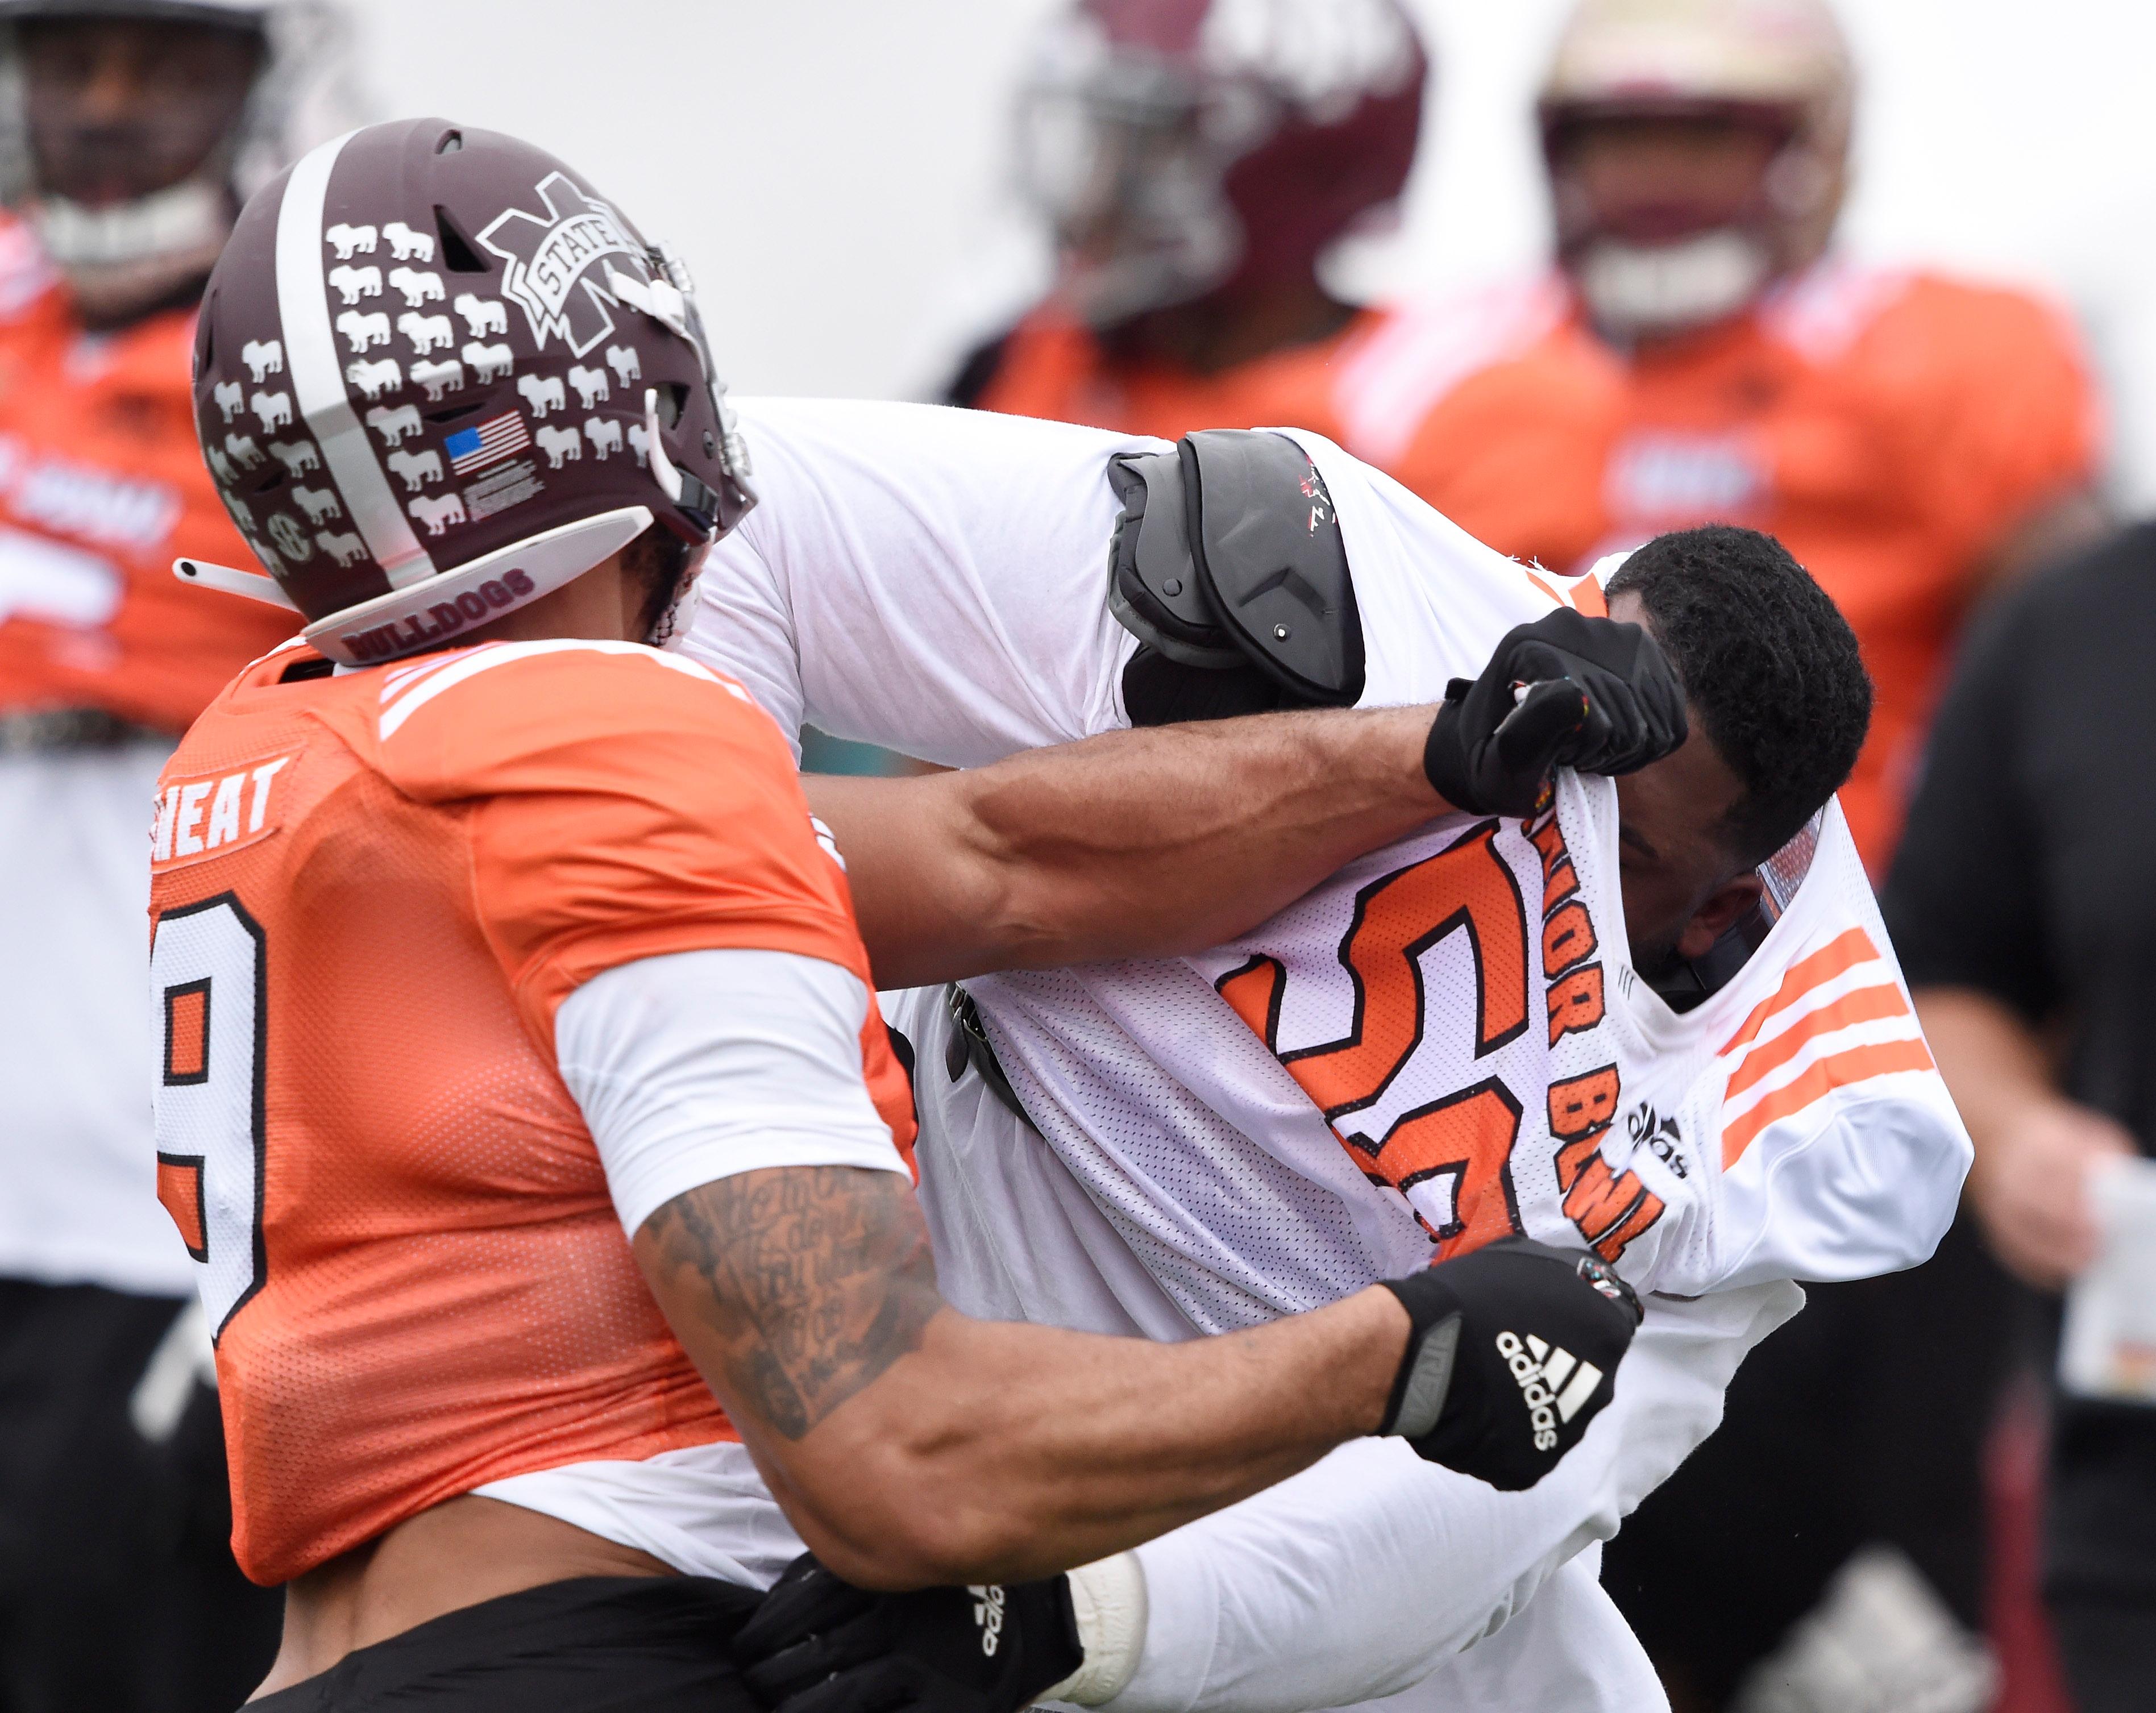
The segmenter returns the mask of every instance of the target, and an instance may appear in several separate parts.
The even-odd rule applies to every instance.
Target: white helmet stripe
[[[354,525],[394,590],[434,576],[437,568],[388,482],[351,399],[330,315],[322,228],[328,182],[350,132],[317,146],[293,167],[279,210],[276,240],[276,281],[286,356],[298,409],[311,433]]]

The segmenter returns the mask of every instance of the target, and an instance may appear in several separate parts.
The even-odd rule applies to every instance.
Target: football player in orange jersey
[[[9,115],[0,130],[12,207],[0,219],[0,935],[9,980],[0,1003],[0,1706],[207,1709],[230,1705],[275,1646],[276,1610],[231,1563],[214,1392],[185,1255],[151,1201],[148,1116],[138,1071],[150,1049],[139,993],[143,906],[141,800],[177,736],[231,674],[288,629],[245,603],[176,590],[168,567],[175,551],[223,556],[239,545],[201,461],[187,387],[194,305],[244,189],[274,171],[333,66],[321,42],[262,0],[3,0]]]
[[[1948,644],[1977,595],[2101,521],[2089,491],[2097,448],[2097,407],[2076,338],[2062,314],[2027,295],[1922,270],[1861,266],[1828,248],[1847,181],[1854,79],[1845,41],[1822,0],[1583,0],[1559,43],[1539,109],[1556,214],[1558,269],[1545,279],[1394,315],[1355,359],[1374,377],[1342,444],[1393,473],[1481,541],[1567,572],[1669,528],[1727,519],[1770,531],[1819,577],[1856,628],[1880,694],[1871,740],[1843,799],[1868,867],[1881,874],[1898,827]]]
[[[158,1192],[192,1258],[223,1382],[239,1559],[261,1581],[290,1581],[284,1647],[258,1705],[275,1713],[352,1707],[746,1708],[725,1647],[762,1583],[806,1542],[841,1575],[885,1587],[1037,1576],[1142,1540],[1282,1478],[1350,1437],[1397,1432],[1423,1455],[1507,1487],[1532,1485],[1606,1404],[1637,1306],[1600,1262],[1503,1244],[1263,1329],[1172,1346],[970,1321],[942,1305],[901,1151],[913,1130],[835,844],[810,818],[783,736],[738,685],[672,652],[703,550],[754,503],[685,270],[558,161],[514,140],[424,119],[367,128],[321,146],[248,204],[210,283],[197,343],[196,423],[214,445],[227,388],[275,350],[310,474],[237,459],[217,471],[225,502],[273,576],[183,561],[182,576],[296,606],[305,634],[244,671],[196,724],[162,776],[151,854]],[[911,818],[912,916],[879,928],[906,977],[1205,936],[1277,906],[1342,859],[1444,808],[1425,777],[1428,709],[1101,741],[1092,763],[1025,759],[941,780],[850,783],[839,801],[941,804]],[[1612,702],[1551,682],[1515,707],[1510,676],[1486,688],[1483,761],[1527,796],[1575,739],[1652,760],[1683,738],[1633,705],[1681,695],[1655,647],[1630,631]],[[1077,1646],[998,1651],[1006,1591],[983,1585],[945,1606],[1017,1705],[1080,1666]],[[1497,1316],[1580,1356],[1564,1413],[1502,1358]],[[341,308],[343,270],[386,250],[411,310]],[[998,873],[1029,826],[1045,886]],[[1532,765],[1501,735],[1534,715]],[[1149,798],[1175,805],[1173,828],[1128,813]],[[1453,710],[1439,721],[1447,745],[1481,717]]]
[[[1859,266],[1829,248],[1847,180],[1854,83],[1847,45],[1823,0],[1582,0],[1559,40],[1539,108],[1556,219],[1556,268],[1540,280],[1395,316],[1357,355],[1374,378],[1347,439],[1484,541],[1568,572],[1670,528],[1723,518],[1782,539],[1849,616],[1878,690],[1871,736],[1842,799],[1856,841],[1875,875],[1891,856],[1950,644],[1978,596],[2091,526],[2095,404],[2073,335],[2061,315],[2029,296],[1916,269]],[[1858,1546],[1883,1536],[1911,1557],[1965,1626],[1979,1621],[1982,1562],[1977,1449],[2004,1345],[1998,1283],[1956,1233],[1937,1263],[1908,1276],[1816,1294],[1811,1312],[1749,1367],[1732,1394],[1730,1423],[1612,1549],[1610,1587],[1671,1676],[1680,1705],[1722,1706]],[[1902,1582],[1857,1577],[1835,1607],[1838,1622],[1897,1598]],[[1844,1408],[1823,1401],[1859,1372],[1881,1373]],[[1794,1531],[1802,1550],[1761,1554],[1754,1541]],[[1926,1679],[1947,1677],[1952,1659],[1916,1668]],[[1728,1526],[1740,1502],[1752,1526]]]
[[[1020,110],[1019,155],[1027,193],[1054,228],[1060,275],[1053,294],[1006,334],[972,355],[950,389],[950,402],[1172,439],[1198,428],[1292,423],[1341,438],[1330,397],[1337,366],[1374,321],[1334,296],[1321,279],[1321,263],[1341,237],[1390,207],[1405,184],[1419,132],[1428,63],[1412,18],[1396,0],[1075,0],[1045,33]]]

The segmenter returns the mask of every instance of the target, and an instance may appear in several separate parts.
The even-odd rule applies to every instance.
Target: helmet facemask
[[[1243,227],[1223,191],[1229,167],[1277,126],[1278,110],[1250,90],[1204,89],[1173,67],[1140,54],[1109,53],[1077,79],[1037,81],[1024,95],[1020,110],[1019,162],[1024,192],[1052,227],[1060,255],[1059,293],[1075,315],[1097,328],[1109,328],[1140,312],[1202,297],[1229,278],[1244,250]]]
[[[5,79],[0,79],[0,159],[9,168],[0,193],[21,208],[73,289],[79,312],[91,326],[115,326],[193,294],[229,236],[243,195],[279,170],[295,147],[342,122],[343,101],[326,95],[323,74],[340,56],[338,20],[310,5],[259,3],[57,5],[48,0],[0,0],[0,22],[8,24]]]
[[[1399,196],[1414,152],[1427,64],[1409,19],[1394,0],[1209,0],[1175,8],[1147,0],[1079,0],[1043,36],[1036,68],[1020,103],[1018,153],[1022,190],[1053,231],[1061,257],[1060,299],[1079,319],[1105,332],[1149,311],[1297,279],[1310,280],[1339,238],[1373,218]]]
[[[1825,249],[1845,191],[1853,83],[1845,44],[1822,0],[1580,0],[1563,33],[1539,104],[1543,139],[1553,194],[1558,254],[1599,331],[1620,341],[1672,335],[1727,319],[1748,307],[1774,282],[1808,268]]]
[[[1551,129],[1548,145],[1563,256],[1598,327],[1616,338],[1653,337],[1718,322],[1742,310],[1792,263],[1779,238],[1786,221],[1772,197],[1777,168],[1799,148],[1787,115],[1776,112],[1723,110],[1702,106],[1690,109],[1569,114]]]

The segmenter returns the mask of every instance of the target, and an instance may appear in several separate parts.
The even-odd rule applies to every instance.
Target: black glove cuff
[[[1413,1323],[1378,1434],[1420,1439],[1434,1430],[1450,1395],[1465,1310],[1455,1292],[1432,1269],[1402,1279],[1381,1281],[1407,1311]]]
[[[1460,730],[1463,701],[1473,685],[1469,680],[1452,679],[1425,741],[1423,762],[1425,776],[1436,792],[1453,810],[1468,813],[1485,813],[1484,808],[1467,775],[1467,742]]]

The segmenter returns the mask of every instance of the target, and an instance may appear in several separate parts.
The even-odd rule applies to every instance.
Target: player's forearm
[[[831,826],[848,860],[857,911],[880,986],[917,985],[999,968],[1040,967],[1112,957],[1174,956],[1216,944],[1263,921],[1353,858],[1390,843],[1446,810],[1422,769],[1430,710],[1292,711],[1206,724],[1112,733],[926,781],[808,781],[811,803]]]
[[[793,1450],[787,1475],[819,1526],[819,1556],[850,1580],[886,1587],[1025,1580],[1122,1551],[1250,1495],[1380,1425],[1405,1336],[1406,1320],[1389,1293],[1370,1292],[1315,1314],[1249,1331],[1173,1346],[973,1321],[948,1310],[931,1325],[921,1346]]]
[[[1338,1443],[1378,1427],[1404,1347],[1409,1320],[1392,1295],[1373,1290],[1313,1315],[1224,1337],[1170,1346],[968,1320],[941,1304],[917,1209],[904,1182],[888,1173],[814,1168],[747,1172],[675,1197],[644,1223],[634,1248],[667,1319],[746,1437],[788,1516],[831,1568],[866,1587],[1012,1580],[1064,1568],[1133,1545],[1303,1468]]]

